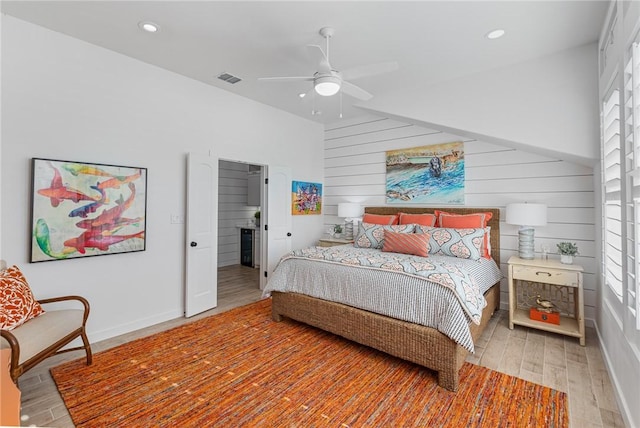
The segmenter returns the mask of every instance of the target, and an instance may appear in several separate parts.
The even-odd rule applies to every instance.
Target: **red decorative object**
[[[531,307],[530,310],[530,319],[547,323],[559,325],[560,323],[560,316],[559,312],[552,312],[542,311],[536,308]]]

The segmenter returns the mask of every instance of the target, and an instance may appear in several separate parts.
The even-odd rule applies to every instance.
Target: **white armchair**
[[[65,352],[84,349],[86,353],[86,361],[89,366],[92,362],[92,352],[86,333],[85,325],[89,315],[90,307],[88,302],[85,298],[78,296],[65,296],[38,300],[41,305],[57,302],[75,302],[75,308],[46,311],[42,314],[11,330],[0,330],[0,349],[10,348],[11,354],[9,370],[12,380],[17,384],[18,379],[22,374],[50,356]],[[77,338],[81,338],[83,345],[71,348],[61,349]],[[0,261],[0,269],[6,269],[5,261]]]

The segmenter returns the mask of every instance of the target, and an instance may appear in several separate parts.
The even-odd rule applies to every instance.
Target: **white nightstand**
[[[329,247],[341,245],[350,244],[354,242],[353,240],[350,240],[338,238],[321,238],[318,243],[318,246],[323,247]]]
[[[509,304],[509,328],[513,329],[515,324],[580,338],[580,345],[585,346],[584,308],[583,291],[583,268],[575,264],[567,265],[555,260],[527,260],[512,256],[508,262]],[[529,308],[536,307],[536,299],[538,295],[554,303],[560,313],[560,325],[530,319]]]

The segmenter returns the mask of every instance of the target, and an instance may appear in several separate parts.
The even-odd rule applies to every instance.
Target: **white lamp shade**
[[[509,224],[524,226],[545,226],[547,223],[547,207],[545,204],[525,203],[513,203],[506,206],[506,223]]]
[[[345,218],[353,218],[360,217],[362,213],[362,208],[359,204],[349,203],[338,203],[338,217]]]
[[[340,89],[340,79],[334,76],[323,76],[315,79],[314,84],[315,91],[322,96],[331,96],[337,93]]]

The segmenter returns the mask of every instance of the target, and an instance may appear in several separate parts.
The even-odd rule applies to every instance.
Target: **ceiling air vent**
[[[225,72],[224,72],[217,76],[217,78],[231,84],[234,84],[239,82],[243,79],[240,78]]]

